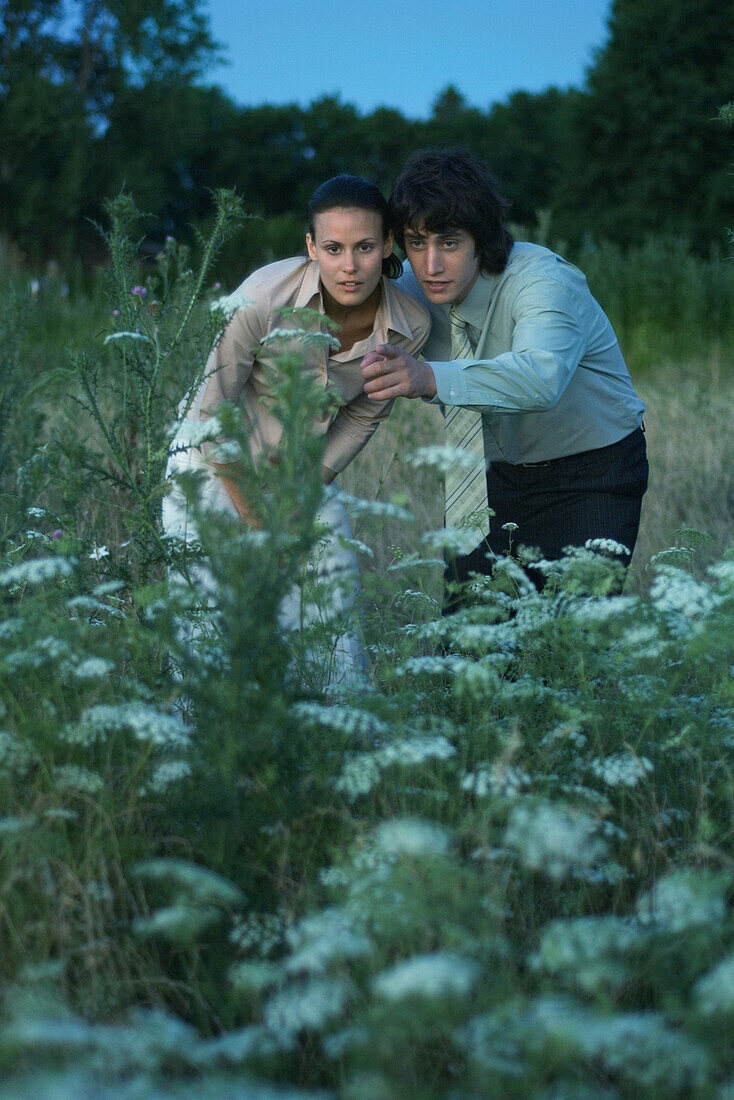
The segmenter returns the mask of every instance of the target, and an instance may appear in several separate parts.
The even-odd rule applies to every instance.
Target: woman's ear
[[[317,261],[317,254],[314,242],[312,237],[310,233],[306,233],[306,241],[307,249],[309,257],[312,261]]]
[[[387,258],[393,253],[394,247],[394,232],[391,230],[386,234],[383,246],[383,259]]]

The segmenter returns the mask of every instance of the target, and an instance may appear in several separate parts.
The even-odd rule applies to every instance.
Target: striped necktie
[[[469,407],[455,406],[444,406],[446,443],[471,453],[482,463],[470,469],[457,461],[447,470],[445,478],[445,526],[457,527],[466,526],[467,518],[480,509],[486,510],[469,526],[476,527],[479,541],[479,529],[486,536],[489,527],[486,471],[481,414]],[[474,351],[468,330],[463,321],[450,309],[451,337],[451,359],[472,358]]]

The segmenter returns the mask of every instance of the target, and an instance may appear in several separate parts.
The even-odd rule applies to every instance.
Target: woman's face
[[[356,208],[336,208],[316,214],[314,221],[314,235],[307,234],[306,238],[309,257],[319,264],[321,281],[325,292],[341,306],[358,306],[367,300],[376,288],[381,276],[383,259],[390,255],[393,249],[393,234],[384,235],[382,219],[378,212]]]

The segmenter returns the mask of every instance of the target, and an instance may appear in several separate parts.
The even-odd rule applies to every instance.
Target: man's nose
[[[430,245],[427,250],[427,271],[431,274],[437,274],[443,270],[443,263],[441,253],[439,249]]]

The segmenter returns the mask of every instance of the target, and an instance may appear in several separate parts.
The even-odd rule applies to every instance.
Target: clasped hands
[[[378,346],[374,351],[367,353],[361,362],[361,370],[364,381],[364,391],[372,401],[387,401],[397,397],[418,398],[424,397],[431,398],[435,396],[437,391],[434,372],[428,363],[416,359],[394,345],[387,344]]]

